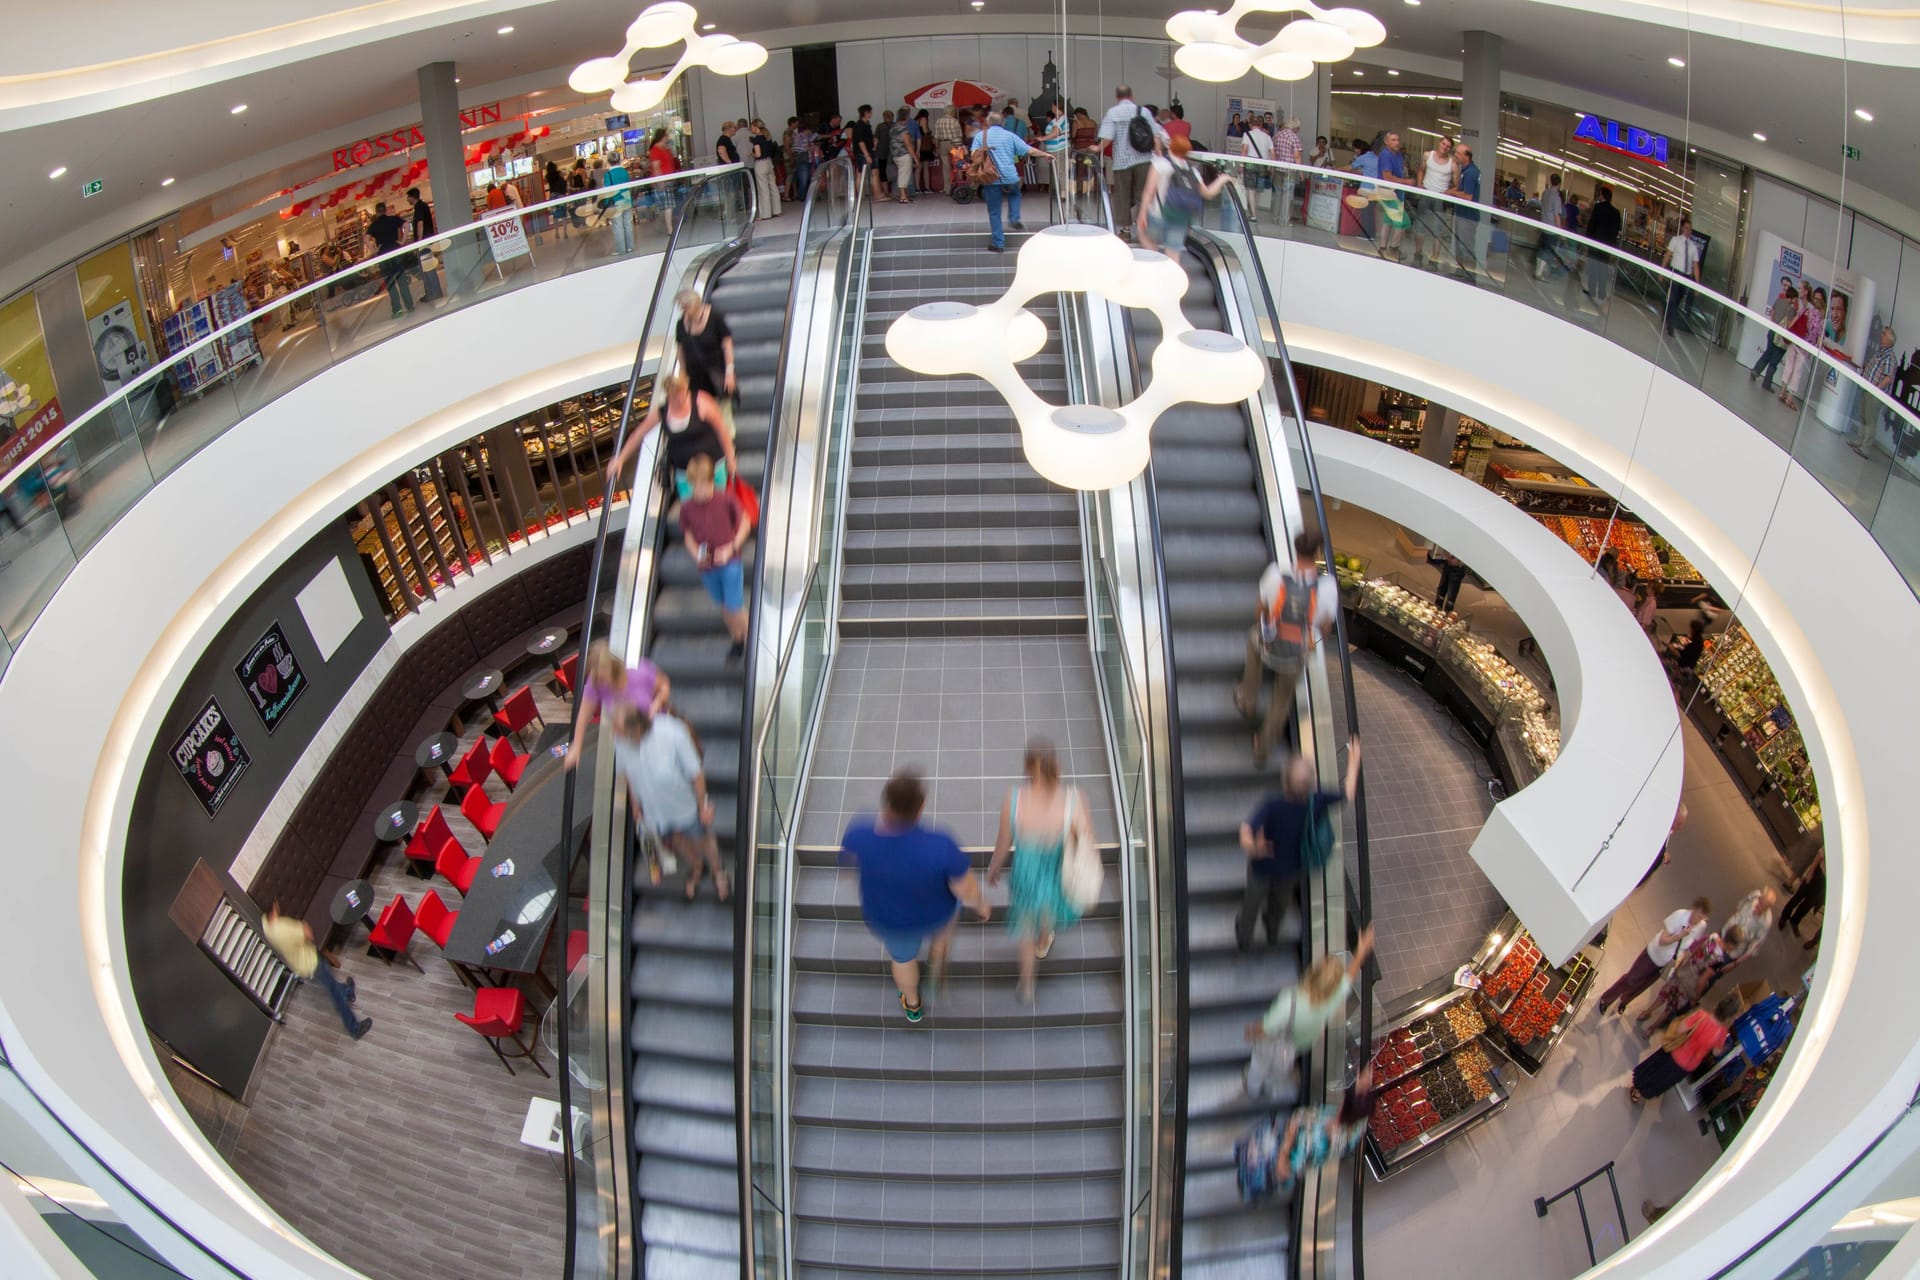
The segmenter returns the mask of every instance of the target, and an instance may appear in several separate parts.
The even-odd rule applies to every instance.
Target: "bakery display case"
[[[457,497],[451,502],[444,500],[435,481],[416,479],[411,483],[397,483],[362,504],[349,529],[363,562],[368,565],[390,616],[397,617],[427,597],[433,589],[446,585],[445,571],[460,572],[481,559],[481,541],[464,506]],[[389,494],[399,497],[397,509]]]
[[[1506,762],[1501,776],[1510,793],[1527,785],[1544,773],[1556,760],[1561,746],[1560,732],[1551,714],[1544,708],[1534,707],[1510,714],[1503,718],[1496,732],[1500,757]]]
[[[1533,681],[1502,656],[1491,642],[1461,627],[1447,633],[1438,649],[1439,660],[1456,676],[1456,682],[1491,724],[1507,713],[1521,714],[1531,711],[1545,711],[1546,701]]]
[[[1384,579],[1373,579],[1364,583],[1357,596],[1355,607],[1358,614],[1392,631],[1405,641],[1430,652],[1437,647],[1442,635],[1461,624],[1458,614],[1440,609],[1429,600]]]
[[[1374,1054],[1374,1085],[1381,1090],[1365,1141],[1365,1161],[1377,1181],[1404,1170],[1491,1117],[1505,1106],[1510,1094],[1500,1075],[1509,1065],[1499,1049],[1486,1041],[1487,1023],[1465,989],[1452,988],[1414,1004],[1388,1023]]]

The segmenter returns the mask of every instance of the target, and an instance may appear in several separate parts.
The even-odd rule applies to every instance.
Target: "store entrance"
[[[821,124],[841,111],[837,67],[837,47],[832,44],[796,47],[793,51],[793,66],[796,114],[802,119]]]

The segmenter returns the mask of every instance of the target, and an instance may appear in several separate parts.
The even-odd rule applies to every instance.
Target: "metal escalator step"
[[[1173,649],[1176,665],[1176,678],[1184,684],[1191,674],[1209,674],[1226,672],[1237,678],[1244,672],[1248,629],[1252,621],[1250,613],[1246,624],[1230,628],[1188,629],[1179,613],[1174,613]]]
[[[863,967],[878,963],[879,945],[862,920],[803,918],[796,921],[793,931],[793,965],[796,970],[829,970],[851,965]],[[1119,917],[1092,918],[1058,935],[1044,966],[1049,973],[1081,972],[1118,966],[1124,961],[1124,936]],[[983,924],[969,917],[956,932],[950,963],[954,973],[1016,975],[1018,955],[1006,944],[1005,929],[996,921]]]
[[[1018,436],[1018,425],[1005,402],[996,398],[975,403],[943,405],[937,415],[906,406],[856,408],[853,418],[856,442],[891,435],[906,435],[936,439],[950,433],[981,433],[995,430]]]
[[[961,1129],[1030,1132],[1078,1128],[1089,1121],[1119,1114],[1124,1102],[1124,1079],[1118,1073],[1097,1077],[1077,1075],[1050,1079],[952,1081],[890,1078],[884,1082],[803,1075],[793,1079],[790,1112],[795,1123],[834,1124],[841,1130],[867,1128],[896,1132]],[[858,1172],[858,1166],[842,1167],[848,1172]]]
[[[798,1173],[835,1175],[856,1168],[871,1177],[928,1180],[940,1184],[977,1179],[990,1170],[997,1176],[1029,1179],[1099,1177],[1118,1173],[1122,1169],[1123,1137],[1118,1124],[1096,1125],[1046,1134],[1043,1139],[1031,1133],[974,1130],[900,1132],[795,1124],[792,1161]]]
[[[1078,526],[1057,525],[1021,529],[1017,537],[1009,537],[1006,529],[913,528],[876,530],[849,529],[844,538],[847,564],[974,562],[1021,562],[1056,561],[1078,564],[1081,546]]]
[[[731,905],[703,898],[697,902],[650,901],[632,911],[629,922],[635,944],[690,953],[691,959],[704,964],[719,961],[730,964],[733,951],[733,910]]]
[[[736,686],[735,699],[740,698],[737,689],[742,680],[740,665],[727,662],[726,655],[730,642],[723,628],[716,627],[711,633],[704,629],[682,633],[657,635],[647,654],[674,682],[689,681],[709,683],[718,681]]]
[[[1244,1208],[1241,1212],[1189,1221],[1183,1224],[1184,1259],[1183,1275],[1190,1274],[1194,1261],[1238,1260],[1257,1268],[1249,1274],[1276,1278],[1286,1274],[1287,1245],[1290,1239],[1291,1208],[1285,1201],[1278,1204]]]
[[[1217,531],[1208,534],[1163,532],[1164,557],[1170,582],[1191,574],[1201,574],[1218,577],[1236,577],[1244,581],[1242,602],[1253,600],[1260,573],[1272,562],[1264,536],[1235,535]],[[1251,617],[1251,605],[1243,603],[1243,612]]]
[[[661,1057],[675,1057],[724,1066],[730,1073],[733,1056],[734,1021],[729,1010],[670,1004],[643,998],[631,1006],[629,1017],[629,1039],[635,1051]]]
[[[995,1029],[942,1029],[937,1036],[905,1023],[875,1027],[802,1024],[795,1027],[792,1041],[793,1069],[798,1074],[828,1074],[844,1079],[946,1079],[979,1080],[1003,1077],[1024,1079],[1037,1070],[1115,1075],[1124,1069],[1126,1042],[1125,1025],[1042,1027],[1010,1037]]]
[[[842,575],[842,598],[849,601],[893,599],[928,599],[959,600],[1012,597],[1059,597],[1079,589],[1082,576],[1079,560],[1047,560],[970,563],[849,564]]]
[[[861,915],[857,877],[832,865],[801,865],[796,871],[792,897],[794,917],[799,920],[834,919],[859,923]],[[1120,878],[1110,871],[1103,881],[1099,903],[1083,916],[1083,920],[1111,918],[1119,913]],[[1108,866],[1112,868],[1112,855],[1108,854]],[[962,929],[974,926],[963,924]]]
[[[1077,1181],[1014,1179],[991,1175],[977,1182],[911,1183],[855,1177],[815,1177],[801,1180],[795,1190],[793,1212],[797,1218],[884,1227],[903,1220],[932,1227],[961,1229],[986,1223],[1013,1224],[1037,1222],[1052,1226],[1110,1222],[1121,1216],[1123,1205],[1122,1183],[1117,1177]]]
[[[647,998],[661,1003],[688,1005],[713,1009],[732,1008],[734,996],[734,975],[730,958],[723,963],[695,963],[687,955],[661,951],[635,956],[629,987],[635,999]]]
[[[808,1265],[828,1264],[848,1270],[897,1275],[916,1274],[937,1268],[960,1269],[976,1275],[1032,1276],[1119,1266],[1120,1259],[1119,1231],[1111,1222],[1098,1227],[1060,1226],[1000,1226],[990,1223],[957,1228],[898,1226],[883,1228],[801,1221],[794,1228],[795,1261]]]
[[[691,1253],[721,1258],[738,1258],[740,1223],[737,1213],[712,1212],[647,1202],[641,1214],[641,1231],[650,1248],[657,1244]]]
[[[1056,492],[1053,486],[1021,461],[996,463],[955,464],[932,466],[870,466],[854,469],[849,478],[849,496],[856,498],[895,496],[928,497],[946,495],[973,495],[989,493],[1041,495]]]
[[[678,1159],[662,1155],[649,1155],[638,1163],[638,1190],[644,1201],[715,1213],[731,1213],[738,1202],[738,1178],[734,1169]]]
[[[1019,1004],[1012,980],[952,977],[937,998],[929,1000],[921,1027],[1032,1027],[1118,1021],[1124,1013],[1123,986],[1117,973],[1043,975],[1038,981],[1033,1005]],[[796,973],[791,1006],[795,1021],[871,1027],[905,1021],[891,980],[878,972],[878,963],[868,979],[854,974]]]
[[[640,1105],[668,1110],[730,1118],[735,1114],[734,1076],[731,1068],[720,1070],[671,1059],[658,1059],[644,1053],[636,1058],[631,1083],[631,1099]]]
[[[1231,492],[1251,488],[1254,477],[1249,459],[1244,452],[1215,449],[1164,450],[1156,454],[1154,464],[1156,484],[1177,488],[1203,487]]]
[[[1193,1009],[1246,1009],[1250,1017],[1265,1009],[1284,984],[1298,976],[1298,963],[1293,946],[1267,947],[1262,933],[1254,949],[1246,953],[1235,953],[1229,957],[1211,957],[1192,965],[1189,977],[1189,1003]]]
[[[633,1132],[635,1145],[645,1159],[648,1155],[660,1154],[704,1164],[734,1168],[737,1156],[736,1127],[732,1117],[723,1119],[643,1108],[639,1112]]]
[[[897,434],[859,438],[854,441],[853,458],[854,466],[915,465],[943,465],[951,463],[1001,463],[1024,461],[1025,452],[1017,429],[997,432],[911,435]]]
[[[951,494],[934,497],[882,497],[850,499],[845,522],[850,534],[881,529],[991,531],[1001,536],[1014,527],[1026,532],[1043,527],[1078,528],[1078,508],[1073,496],[1060,490],[1050,494]]]
[[[1153,434],[1157,444],[1177,444],[1184,448],[1226,448],[1245,454],[1248,428],[1244,410],[1238,405],[1225,406],[1181,404],[1166,412],[1154,423]],[[1249,480],[1253,476],[1249,464]]]
[[[1034,637],[1084,635],[1086,628],[1084,596],[1078,594],[1056,597],[843,601],[839,621],[842,636],[864,638],[1017,636]]]
[[[740,1264],[737,1257],[723,1257],[694,1253],[665,1246],[649,1246],[645,1255],[645,1280],[739,1280]]]

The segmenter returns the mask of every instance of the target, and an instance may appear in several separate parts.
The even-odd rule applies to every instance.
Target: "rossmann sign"
[[[415,125],[361,140],[349,146],[335,149],[333,153],[333,167],[336,172],[402,153],[413,147],[424,146],[423,126]],[[496,103],[465,110],[460,113],[463,131],[502,120],[500,104]]]
[[[1590,145],[1633,157],[1648,163],[1665,166],[1668,162],[1669,140],[1664,136],[1589,114],[1581,118],[1574,132],[1575,138]]]

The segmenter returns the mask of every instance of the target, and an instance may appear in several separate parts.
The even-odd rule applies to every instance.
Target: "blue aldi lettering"
[[[1646,162],[1663,166],[1668,163],[1668,139],[1664,136],[1591,115],[1581,117],[1573,136],[1587,144],[1635,157]]]

